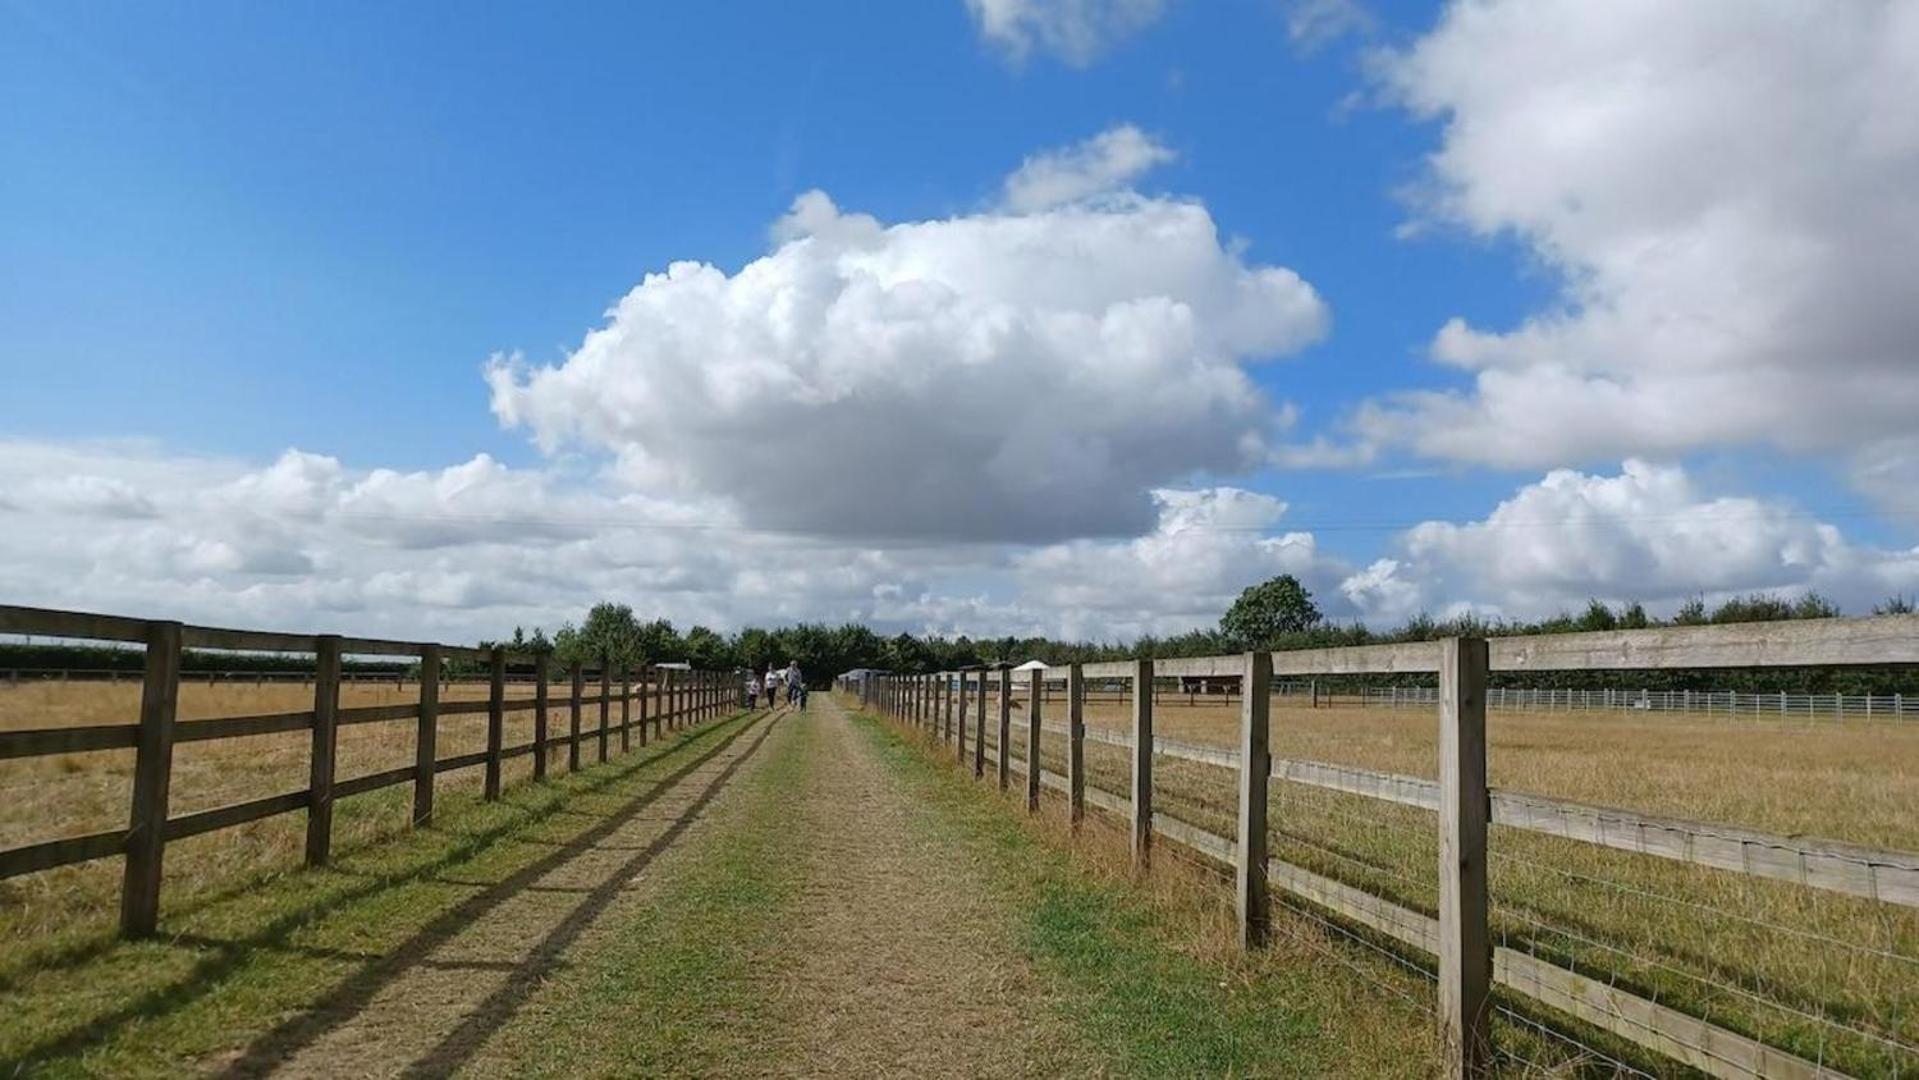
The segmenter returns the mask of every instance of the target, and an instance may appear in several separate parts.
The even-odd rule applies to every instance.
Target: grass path
[[[568,967],[490,1044],[476,1063],[484,1073],[836,1076],[1048,1076],[1099,1071],[1020,952],[983,876],[911,826],[917,811],[871,743],[834,704],[817,699],[812,712],[781,724],[753,772],[695,836],[661,863],[646,903],[589,931],[576,966]]]
[[[605,919],[586,939],[591,945],[481,1053],[480,1072],[493,1073],[805,1076],[1164,1076],[1421,1075],[1432,1058],[1425,1021],[1320,958],[1283,948],[1246,960],[1221,949],[1225,934],[1150,903],[1133,883],[1089,870],[1065,841],[901,732],[819,697],[811,714],[791,720],[773,735],[755,773],[690,841],[659,865],[653,893],[624,920]]]

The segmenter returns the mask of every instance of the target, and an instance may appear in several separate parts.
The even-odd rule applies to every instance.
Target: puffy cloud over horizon
[[[1534,619],[1581,608],[1593,598],[1615,605],[1639,602],[1655,613],[1668,614],[1690,597],[1714,600],[1756,592],[1793,596],[1820,591],[1857,615],[1885,597],[1919,589],[1919,550],[1887,551],[1850,544],[1838,529],[1777,500],[1705,493],[1682,467],[1628,459],[1613,476],[1557,468],[1504,500],[1483,520],[1461,523],[1428,521],[1399,536],[1395,552],[1347,579],[1341,589],[1349,601],[1378,620],[1397,620],[1420,611],[1444,614],[1466,611]]]
[[[1908,430],[1919,401],[1919,309],[1910,294],[1919,274],[1919,5],[1878,0],[1834,6],[1721,0],[1676,5],[1648,0],[1483,0],[1449,5],[1435,28],[1403,50],[1376,54],[1373,66],[1389,97],[1442,130],[1417,202],[1421,225],[1458,228],[1479,239],[1514,238],[1561,282],[1556,302],[1510,328],[1486,328],[1456,317],[1435,332],[1429,355],[1472,380],[1468,389],[1390,393],[1360,409],[1353,424],[1360,438],[1446,460],[1524,469],[1612,461],[1634,455],[1674,458],[1699,448],[1758,444],[1855,459],[1860,487],[1891,470],[1919,472]]]
[[[725,517],[725,507],[612,493],[604,481],[505,466],[483,455],[446,468],[408,472],[358,469],[331,457],[291,450],[268,463],[177,456],[147,444],[63,444],[0,441],[0,457],[12,466],[0,479],[0,593],[8,602],[258,628],[465,641],[576,619],[602,598],[629,603],[644,614],[726,630],[803,621],[862,621],[882,632],[1056,636],[1114,641],[1212,626],[1241,589],[1280,572],[1300,576],[1332,619],[1388,626],[1418,611],[1535,617],[1583,607],[1587,599],[1642,602],[1664,614],[1691,596],[1822,591],[1856,614],[1889,595],[1919,590],[1919,551],[1882,550],[1849,542],[1838,529],[1777,500],[1707,492],[1680,467],[1629,461],[1614,475],[1557,470],[1519,489],[1477,522],[1424,522],[1395,536],[1388,555],[1364,566],[1307,530],[1286,527],[1287,503],[1273,495],[1225,486],[1153,490],[1154,523],[1135,536],[1028,544],[854,542],[753,530]],[[31,503],[39,488],[139,492],[151,512],[102,515],[91,502]]]
[[[824,192],[803,194],[773,231],[775,248],[731,275],[708,263],[678,262],[645,277],[563,363],[539,367],[500,357],[487,370],[493,410],[504,425],[525,429],[549,452],[572,444],[618,456],[617,474],[640,490],[727,501],[745,523],[760,529],[852,538],[1024,542],[1141,532],[1154,521],[1150,489],[1243,472],[1266,462],[1285,417],[1251,379],[1247,366],[1296,352],[1326,334],[1330,313],[1312,287],[1291,269],[1249,262],[1225,241],[1202,203],[1134,194],[1123,186],[1168,153],[1132,128],[1116,128],[1074,149],[1030,158],[1008,183],[1009,200],[1027,208],[891,224],[838,208]]]

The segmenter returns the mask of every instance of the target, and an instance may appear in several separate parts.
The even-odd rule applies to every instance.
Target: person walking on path
[[[797,660],[792,660],[784,674],[789,704],[796,704],[804,711],[806,704],[806,686]]]

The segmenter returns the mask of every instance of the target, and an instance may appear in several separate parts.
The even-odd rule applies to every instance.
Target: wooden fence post
[[[609,755],[609,744],[610,696],[611,688],[609,658],[601,656],[599,677],[598,741],[598,761],[605,764]]]
[[[1011,671],[1009,665],[1002,663],[999,667],[998,723],[997,735],[998,739],[996,760],[998,788],[1004,793],[1009,787],[1011,726]]]
[[[1492,952],[1488,922],[1487,830],[1490,808],[1486,767],[1485,701],[1488,667],[1488,643],[1480,638],[1451,638],[1441,642],[1439,731],[1439,909],[1440,923],[1438,995],[1444,1054],[1443,1071],[1452,1078],[1487,1075],[1491,1062],[1491,1004]]]
[[[1069,821],[1076,829],[1082,821],[1085,813],[1084,704],[1085,693],[1082,663],[1075,661],[1069,665],[1067,686],[1068,740],[1067,764],[1069,803]]]
[[[439,645],[427,644],[422,648],[419,711],[417,722],[413,812],[413,823],[417,826],[426,824],[431,818],[434,806],[437,747],[437,724],[439,701],[439,677],[442,664],[442,654]]]
[[[1026,758],[1026,802],[1029,813],[1038,811],[1040,799],[1041,772],[1039,755],[1042,718],[1042,702],[1044,691],[1042,670],[1035,668],[1030,673]]]
[[[654,707],[653,712],[653,733],[656,740],[664,737],[665,714],[667,709],[666,670],[654,666],[653,675]]]
[[[1154,662],[1150,659],[1141,659],[1134,662],[1132,731],[1134,742],[1132,768],[1132,800],[1131,842],[1135,866],[1142,868],[1150,865],[1152,839],[1153,791],[1152,775],[1154,738],[1153,708]]]
[[[504,728],[505,652],[503,647],[496,646],[491,650],[490,661],[489,694],[484,792],[484,801],[496,801],[500,798]]]
[[[541,653],[536,656],[534,736],[534,777],[536,781],[545,779],[548,767],[549,710],[549,654]]]
[[[580,771],[580,745],[582,722],[581,710],[582,706],[583,672],[581,663],[576,660],[569,666],[570,680],[568,768],[570,773]]]
[[[669,669],[666,685],[668,706],[665,721],[668,731],[677,730],[680,726],[680,712],[682,704],[683,687],[681,673],[678,669]]]
[[[646,665],[641,664],[638,671],[637,692],[639,746],[645,748],[649,743],[649,708],[648,677]]]
[[[1271,761],[1269,740],[1271,653],[1263,651],[1246,653],[1241,699],[1242,708],[1236,877],[1236,896],[1242,948],[1251,949],[1265,945],[1270,932],[1267,855],[1268,792]]]
[[[984,733],[986,729],[987,705],[987,668],[981,668],[977,679],[976,712],[977,716],[974,749],[973,774],[976,779],[982,778],[984,769]]]
[[[621,673],[621,695],[620,750],[623,755],[629,753],[631,748],[630,743],[632,695],[631,688],[631,663],[623,663]]]
[[[954,738],[954,691],[951,673],[943,672],[939,675],[940,683],[942,722],[942,738],[948,740]]]
[[[963,766],[965,761],[967,743],[966,738],[969,698],[965,671],[961,670],[957,675],[958,680],[957,693],[957,722],[955,746],[957,762]]]
[[[314,720],[311,736],[309,801],[306,840],[306,865],[315,867],[325,865],[329,859],[341,663],[341,638],[336,635],[320,635],[316,641],[316,664]]]
[[[179,622],[153,622],[146,625],[145,668],[122,889],[121,930],[124,937],[137,938],[151,936],[156,932],[170,790],[170,779],[180,676],[182,628]]]

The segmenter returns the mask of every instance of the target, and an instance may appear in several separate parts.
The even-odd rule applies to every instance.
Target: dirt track
[[[820,725],[807,797],[797,811],[795,834],[809,845],[809,875],[791,932],[785,936],[777,993],[785,1023],[768,1034],[778,1057],[768,1072],[796,1075],[1010,1076],[1074,1073],[1071,1045],[1040,998],[1042,990],[1007,936],[1008,913],[994,908],[978,873],[951,844],[913,822],[914,810],[867,740],[856,733],[838,705],[822,694],[806,722]]]

